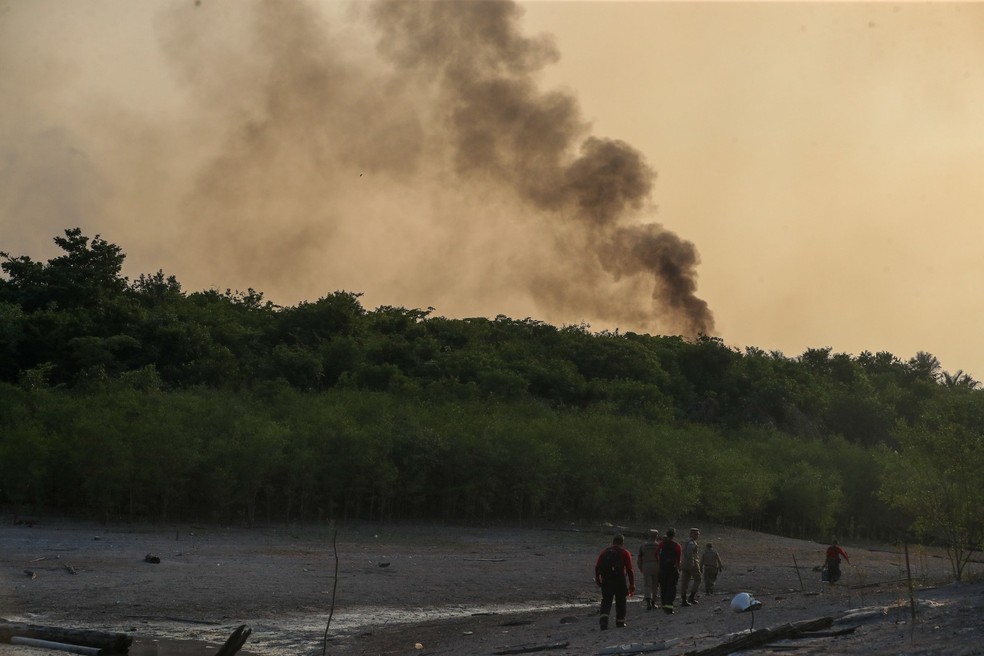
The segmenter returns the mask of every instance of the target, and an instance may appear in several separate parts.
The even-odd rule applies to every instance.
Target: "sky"
[[[755,347],[795,357],[813,347],[848,353],[889,351],[904,361],[923,350],[937,356],[945,369],[984,379],[984,350],[976,339],[984,310],[974,284],[984,276],[981,239],[984,91],[984,4],[848,2],[410,2],[393,4],[240,0],[0,0],[0,251],[42,260],[58,254],[51,238],[74,226],[123,247],[127,277],[164,270],[190,291],[254,288],[285,307],[343,290],[361,293],[364,307],[432,308],[436,317],[506,316],[605,330],[716,336],[735,348]]]

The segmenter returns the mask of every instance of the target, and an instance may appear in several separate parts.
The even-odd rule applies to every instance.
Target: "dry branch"
[[[780,640],[802,637],[807,633],[819,631],[830,628],[833,623],[833,618],[829,617],[821,618],[788,624],[772,629],[760,629],[742,635],[710,648],[686,652],[684,656],[726,656],[731,653],[765,645]]]

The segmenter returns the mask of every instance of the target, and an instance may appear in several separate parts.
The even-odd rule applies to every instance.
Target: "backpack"
[[[661,567],[675,567],[677,560],[677,553],[675,547],[677,543],[670,541],[664,541],[660,546],[658,554]]]
[[[613,546],[606,549],[602,555],[599,570],[600,575],[604,579],[609,579],[623,575],[623,561],[621,555],[621,549]]]
[[[658,572],[659,564],[656,555],[660,546],[658,542],[646,542],[639,548],[638,563],[639,570],[645,574],[654,574]]]

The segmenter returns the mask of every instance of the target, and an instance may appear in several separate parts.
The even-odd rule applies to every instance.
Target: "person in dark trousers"
[[[674,603],[681,566],[682,552],[681,545],[674,540],[675,534],[675,528],[668,528],[656,554],[659,565],[659,583],[661,603],[661,607],[666,614],[674,614]]]
[[[635,590],[633,566],[631,553],[624,548],[624,535],[618,534],[613,537],[612,545],[603,550],[599,555],[595,567],[595,580],[597,585],[601,587],[602,597],[600,612],[600,630],[607,630],[613,599],[616,607],[616,628],[622,628],[626,626],[627,597],[633,595]]]
[[[840,566],[841,556],[849,563],[850,562],[847,554],[838,544],[837,540],[834,540],[826,550],[825,559],[825,565],[827,572],[827,580],[832,585],[838,581],[841,575]]]

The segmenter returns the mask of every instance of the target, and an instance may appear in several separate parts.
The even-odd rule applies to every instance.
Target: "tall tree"
[[[977,419],[972,426],[952,421],[953,414],[938,414],[918,426],[904,428],[898,432],[899,449],[895,450],[884,449],[882,456],[886,472],[879,494],[890,504],[906,511],[914,517],[913,528],[927,539],[942,542],[946,547],[955,580],[961,580],[972,551],[981,549],[984,544],[984,480],[980,474],[984,469],[984,432],[981,428],[980,415],[984,408],[977,392],[967,394],[966,402],[975,405]]]

